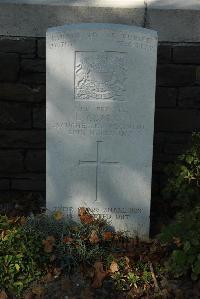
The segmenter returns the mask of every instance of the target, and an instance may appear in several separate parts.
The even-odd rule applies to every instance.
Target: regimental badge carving
[[[127,53],[123,52],[106,51],[102,52],[96,52],[89,51],[85,52],[81,51],[77,51],[75,54],[75,65],[74,88],[75,100],[82,101],[91,100],[114,100],[121,101],[125,100],[126,87],[127,73]]]

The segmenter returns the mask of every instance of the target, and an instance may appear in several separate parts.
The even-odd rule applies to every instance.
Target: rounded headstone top
[[[79,23],[77,24],[68,24],[60,26],[48,28],[47,33],[48,35],[48,32],[70,31],[83,30],[88,31],[92,30],[97,31],[104,31],[108,30],[117,31],[132,31],[143,34],[150,35],[153,37],[157,38],[157,32],[153,30],[148,29],[136,26],[133,26],[121,24],[101,23]]]

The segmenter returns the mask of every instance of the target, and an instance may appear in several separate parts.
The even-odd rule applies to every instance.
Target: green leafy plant
[[[115,272],[112,276],[115,285],[117,290],[129,290],[133,288],[140,288],[144,289],[152,284],[152,275],[148,261],[138,261],[131,265],[130,266],[129,261],[127,265],[127,257],[126,257],[116,260],[116,261],[119,271]],[[159,271],[157,271],[157,275],[159,275]]]
[[[119,272],[117,272],[112,275],[112,279],[113,279],[116,290],[120,290],[121,291],[126,290],[130,288],[127,282],[127,278],[125,277],[123,273]]]
[[[128,282],[129,282],[131,286],[133,286],[137,288],[137,284],[140,280],[140,277],[133,272],[129,272],[127,276]]]
[[[171,200],[172,205],[176,212],[177,211],[184,210],[193,208],[199,202],[200,194],[200,133],[193,133],[192,135],[191,146],[184,154],[180,155],[175,163],[169,165],[166,169],[166,173],[168,177],[168,181],[166,186],[163,190],[163,195],[167,200]]]
[[[55,238],[54,247],[52,251],[53,254],[56,258],[56,262],[63,271],[67,274],[74,270],[82,263],[90,265],[93,265],[95,261],[101,257],[109,255],[111,246],[110,240],[113,234],[108,232],[108,225],[106,222],[101,219],[96,219],[83,208],[80,208],[82,212],[81,221],[77,222],[65,218],[60,211],[50,214],[42,214],[36,217],[29,218],[25,227],[26,231],[30,234],[33,232],[38,232],[44,239],[48,236],[52,236]],[[108,233],[109,233],[110,238],[108,238]]]
[[[163,192],[166,198],[172,200],[172,207],[175,207],[176,214],[173,222],[169,225],[165,227],[159,237],[164,242],[169,244],[170,254],[167,264],[168,269],[177,277],[185,275],[190,275],[194,279],[200,278],[200,133],[194,133],[192,136],[192,144],[185,154],[179,156],[177,162],[167,168],[167,174],[170,176],[166,187]]]
[[[0,235],[1,233],[0,242],[0,289],[4,289],[8,292],[17,294],[18,296],[32,281],[36,281],[40,277],[45,274],[45,266],[47,265],[48,259],[43,250],[42,241],[40,235],[33,234],[29,234],[25,233],[22,223],[25,219],[24,217],[18,217],[14,219],[9,219],[5,216],[0,216]]]
[[[164,229],[160,235],[161,240],[166,243],[170,244],[171,249],[171,253],[167,265],[168,269],[177,277],[188,274],[194,279],[198,279],[200,276],[200,207],[194,207],[191,211],[179,213],[176,217],[175,221]]]
[[[68,274],[77,269],[81,264],[93,266],[95,262],[104,256],[108,256],[110,252],[111,242],[113,235],[109,230],[109,225],[101,219],[96,219],[84,208],[80,208],[80,222],[75,222],[65,218],[61,211],[57,211],[54,213],[48,213],[27,217],[19,217],[11,219],[5,216],[0,216],[0,267],[3,271],[0,271],[0,290],[4,290],[8,293],[20,296],[23,290],[25,290],[32,282],[36,282],[47,274],[51,275],[54,270],[59,269],[60,272]]]
[[[159,243],[152,242],[148,243],[140,241],[138,238],[129,238],[121,233],[113,232],[110,227],[110,225],[103,220],[89,213],[88,209],[82,207],[78,209],[80,221],[76,222],[66,218],[60,210],[53,213],[47,213],[34,216],[24,217],[20,217],[9,219],[5,216],[0,216],[0,267],[4,270],[0,272],[0,297],[5,294],[15,298],[22,298],[26,293],[32,296],[36,295],[41,296],[47,291],[46,283],[50,282],[56,278],[61,278],[79,277],[79,274],[84,276],[88,284],[93,288],[99,288],[104,284],[104,280],[112,284],[113,290],[130,292],[135,288],[141,295],[145,295],[147,291],[153,292],[152,270],[149,265],[153,263],[155,268],[160,265],[162,253]],[[127,249],[127,256],[123,255]],[[156,275],[160,272],[156,270]]]

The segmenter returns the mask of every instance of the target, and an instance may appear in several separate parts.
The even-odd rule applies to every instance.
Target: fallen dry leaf
[[[25,225],[27,221],[27,218],[24,216],[23,215],[20,219],[20,223],[21,225]]]
[[[110,266],[110,270],[109,268],[110,272],[110,273],[114,273],[119,271],[119,268],[117,262],[113,261]]]
[[[54,216],[55,220],[59,221],[64,217],[63,213],[59,210],[55,212],[53,216]]]
[[[71,230],[75,232],[79,231],[79,227],[77,226],[73,226],[72,225]]]
[[[177,247],[181,247],[182,243],[181,239],[177,237],[173,237],[173,241],[176,245]]]
[[[51,263],[52,262],[56,260],[56,256],[54,255],[53,254],[50,258]]]
[[[95,272],[94,267],[88,266],[90,265],[85,265],[84,263],[80,263],[79,267],[79,271],[78,271],[82,277],[83,281],[86,278],[90,278],[91,280],[94,276]]]
[[[0,294],[0,299],[7,299],[8,297],[5,291],[1,291]]]
[[[70,237],[64,237],[63,239],[63,243],[68,244],[72,243],[73,241],[74,240]]]
[[[54,278],[56,278],[60,276],[61,272],[61,268],[55,267],[53,270]]]
[[[163,289],[160,294],[161,294],[162,298],[164,299],[168,299],[172,296],[171,295],[167,289]]]
[[[54,236],[48,236],[46,240],[49,242],[54,243],[55,243],[55,239]]]
[[[113,235],[111,232],[107,231],[108,232],[104,232],[103,235],[103,239],[106,241],[111,239]]]
[[[124,257],[125,263],[125,270],[129,270],[130,268],[130,259],[126,256]]]
[[[94,298],[93,294],[94,295],[91,289],[89,288],[84,288],[81,292],[80,296],[81,294],[81,298],[93,299]]]
[[[90,267],[87,267],[87,271],[86,269],[85,273],[86,271],[85,276],[89,278],[90,278],[90,279],[94,277],[95,272],[94,268]]]
[[[41,286],[41,285],[37,285],[32,288],[32,293],[35,295],[40,296],[44,294],[44,287]]]
[[[133,299],[140,298],[144,298],[148,299],[147,298],[149,299],[149,297],[142,297],[143,293],[143,290],[142,289],[133,287],[129,292],[127,295],[127,299]]]
[[[89,210],[88,209],[84,207],[80,207],[79,209],[78,207],[78,215],[81,216],[89,213]]]
[[[25,293],[23,297],[23,299],[32,299],[34,295],[31,291],[29,291]]]
[[[94,278],[93,282],[91,286],[94,288],[100,288],[102,285],[102,283],[104,279],[107,275],[108,274],[105,270],[104,272],[103,266],[103,262],[95,262],[94,266],[95,270]]]
[[[2,230],[1,234],[1,238],[2,240],[6,240],[7,239],[7,235],[9,231],[7,230]]]
[[[184,298],[184,294],[183,290],[179,289],[178,289],[176,290],[175,291],[175,297],[176,299],[180,299]]]
[[[53,249],[53,244],[52,244],[48,242],[44,241],[43,243],[44,247],[44,251],[47,253],[51,253]]]
[[[42,242],[44,246],[44,251],[47,253],[51,253],[53,250],[54,245],[55,241],[55,238],[52,236],[48,236],[47,239],[42,241]]]
[[[82,223],[89,224],[91,223],[96,219],[90,214],[88,209],[84,207],[80,207],[78,210],[78,215]]]
[[[65,277],[62,277],[61,280],[61,287],[62,291],[69,291],[71,289],[72,285],[72,283],[70,279]]]
[[[99,238],[97,234],[96,230],[92,230],[92,231],[89,237],[89,240],[91,244],[95,244],[99,242]]]
[[[82,223],[89,224],[90,224],[94,221],[94,217],[93,216],[88,214],[87,216],[87,214],[79,217]]]
[[[49,282],[50,282],[54,279],[52,274],[53,273],[49,272],[43,277],[42,281],[46,283]]]

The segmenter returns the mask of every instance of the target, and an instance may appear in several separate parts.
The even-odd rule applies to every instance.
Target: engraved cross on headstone
[[[96,192],[95,201],[93,202],[98,202],[98,181],[99,169],[101,165],[115,165],[119,164],[119,162],[113,161],[101,161],[99,152],[100,148],[100,143],[104,141],[96,141],[97,146],[96,149],[96,160],[94,161],[85,161],[79,160],[79,165],[86,164],[92,165],[96,166]]]

